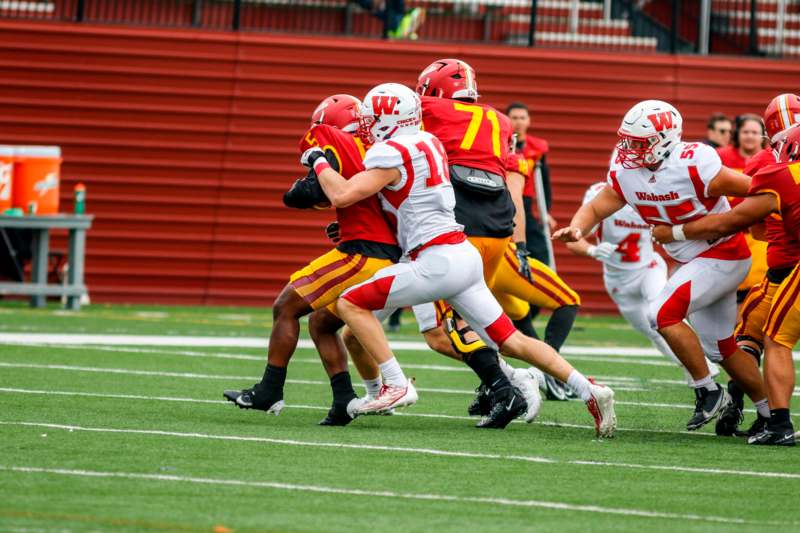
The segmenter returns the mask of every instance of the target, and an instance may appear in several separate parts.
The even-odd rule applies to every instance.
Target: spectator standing
[[[729,145],[731,140],[732,126],[731,120],[723,113],[719,112],[714,112],[710,117],[707,126],[707,136],[703,143],[711,146],[716,149],[723,148]]]
[[[404,0],[350,0],[368,11],[383,23],[383,37],[394,39],[416,39],[419,26],[424,22],[425,10],[421,8],[416,8],[406,11]]]
[[[549,167],[547,163],[548,144],[546,140],[527,134],[531,124],[529,109],[525,104],[514,102],[507,107],[506,113],[511,120],[513,129],[517,136],[516,152],[523,154],[528,163],[529,172],[525,177],[525,183],[523,194],[526,222],[526,243],[531,256],[545,264],[550,264],[547,243],[549,233],[555,230],[556,222],[550,214],[552,206],[552,196]],[[534,214],[534,202],[535,192],[534,179],[536,168],[541,169],[545,200],[548,211],[546,228]]]

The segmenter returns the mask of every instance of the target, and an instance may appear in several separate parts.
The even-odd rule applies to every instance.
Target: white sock
[[[392,357],[391,359],[379,365],[380,370],[382,374],[384,383],[390,385],[402,387],[406,386],[407,382],[406,376],[405,376],[403,371],[395,357]]]
[[[694,380],[693,387],[696,389],[702,388],[706,388],[707,390],[712,391],[716,390],[717,386],[712,377],[710,373],[707,376],[699,380]]]
[[[501,369],[507,378],[511,379],[514,372],[514,368],[512,367],[505,361],[503,357],[498,357],[499,365]]]
[[[379,394],[382,383],[382,379],[379,374],[378,378],[371,379],[367,379],[363,380],[364,384],[366,388],[366,394],[370,396],[375,397]]]
[[[568,378],[567,383],[578,395],[583,401],[588,401],[592,397],[591,388],[591,384],[585,376],[576,370],[573,370]]]
[[[757,402],[754,402],[758,414],[765,418],[770,418],[770,410],[767,398],[765,398]]]

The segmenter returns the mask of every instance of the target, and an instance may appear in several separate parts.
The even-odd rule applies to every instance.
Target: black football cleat
[[[476,425],[477,428],[486,428],[503,429],[513,420],[522,414],[527,410],[527,403],[521,393],[515,387],[511,387],[495,392],[492,398],[492,406],[488,414],[479,421]]]
[[[321,426],[346,426],[355,419],[347,413],[346,407],[341,407],[337,405],[333,405],[330,409],[325,418],[317,424]]]
[[[491,409],[491,402],[490,389],[482,383],[476,390],[476,396],[468,407],[468,414],[471,416],[484,416],[488,415]]]
[[[764,431],[748,438],[748,444],[753,445],[791,446],[795,446],[796,442],[794,433],[794,429],[792,425],[775,427],[768,424]]]
[[[698,429],[712,420],[730,403],[730,398],[726,390],[716,383],[716,389],[712,390],[702,387],[695,389],[696,401],[694,414],[687,423],[686,427],[689,432]]]
[[[766,430],[770,418],[762,417],[759,413],[756,419],[746,431],[737,430],[735,434],[738,437],[751,437],[756,435]]]
[[[733,436],[739,433],[738,427],[744,421],[743,404],[743,398],[730,394],[732,382],[730,382],[728,388],[729,394],[731,399],[720,411],[715,426],[715,433],[719,436]]]
[[[547,400],[564,401],[569,399],[568,387],[561,381],[545,373],[544,375],[546,388],[545,395]]]
[[[255,384],[253,387],[244,389],[239,391],[235,390],[225,390],[223,394],[224,398],[233,403],[242,409],[252,409],[261,410],[274,415],[279,415],[282,410],[286,405],[282,398],[282,394],[269,394],[260,387],[260,384]]]

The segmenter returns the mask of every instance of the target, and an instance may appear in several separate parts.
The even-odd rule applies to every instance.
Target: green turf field
[[[345,428],[318,428],[331,399],[326,377],[313,349],[299,348],[289,370],[285,411],[278,417],[238,409],[222,400],[222,389],[251,386],[262,374],[265,349],[248,345],[255,337],[267,338],[271,322],[270,311],[249,309],[123,306],[91,306],[78,313],[6,303],[0,307],[0,387],[0,531],[374,531],[631,531],[646,528],[656,531],[800,530],[800,511],[795,503],[800,483],[800,459],[795,449],[752,448],[739,439],[713,437],[709,427],[691,435],[682,430],[691,410],[691,392],[681,383],[682,373],[661,357],[650,354],[598,355],[580,347],[648,347],[621,319],[581,318],[569,341],[569,359],[581,370],[615,387],[620,430],[616,439],[594,440],[592,420],[581,402],[546,402],[536,424],[514,423],[504,431],[476,430],[465,412],[477,380],[461,366],[425,350],[398,350],[398,359],[418,382],[420,403],[393,417],[361,417]],[[231,346],[161,345],[136,337],[230,337]],[[401,333],[390,335],[393,340],[420,341],[409,313]],[[90,344],[40,334],[104,335]]]

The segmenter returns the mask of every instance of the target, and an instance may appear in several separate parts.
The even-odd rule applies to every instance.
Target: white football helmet
[[[666,159],[681,140],[682,128],[682,117],[675,107],[666,102],[658,100],[647,100],[638,103],[629,110],[624,117],[618,131],[619,139],[616,148],[617,152],[616,161],[625,168],[632,169],[655,165]]]
[[[394,136],[419,133],[421,124],[421,102],[418,95],[408,87],[395,83],[386,83],[377,86],[368,92],[364,99],[360,112],[358,133],[364,142],[370,144],[386,140]]]

